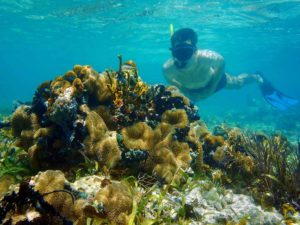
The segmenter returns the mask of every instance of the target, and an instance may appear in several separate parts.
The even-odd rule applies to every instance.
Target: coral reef
[[[214,142],[211,140],[218,140],[220,136],[216,136],[210,137],[208,142],[207,137],[204,137],[204,154],[208,157],[204,158],[205,162],[216,168],[220,168],[223,173],[217,177],[221,180],[226,181],[237,187],[240,185],[245,188],[247,188],[257,201],[265,207],[274,207],[280,208],[286,203],[292,204],[295,208],[299,208],[300,201],[299,196],[300,192],[298,179],[299,177],[299,164],[300,155],[295,146],[289,143],[286,138],[279,134],[268,136],[262,133],[257,133],[251,134],[243,132],[237,128],[230,128],[222,129],[218,127],[218,134],[222,134],[222,142]],[[207,141],[210,145],[206,145]]]
[[[85,124],[86,122],[86,128],[89,135],[84,139],[83,143],[85,147],[84,151],[88,157],[89,156],[94,157],[101,165],[109,167],[113,167],[121,158],[121,152],[118,145],[115,131],[109,131],[103,119],[95,111],[90,111],[86,105],[82,105],[82,110],[87,114]]]
[[[189,139],[189,132],[192,128],[191,124],[199,119],[196,107],[192,104],[174,88],[167,88],[162,85],[151,86],[143,82],[133,61],[122,63],[123,58],[119,57],[119,71],[110,70],[99,74],[89,66],[76,65],[72,70],[50,82],[46,82],[40,85],[34,95],[32,105],[22,105],[14,113],[12,117],[12,133],[17,139],[15,144],[27,151],[32,167],[38,169],[49,168],[56,169],[71,168],[83,162],[82,154],[99,163],[100,167],[108,169],[130,167],[131,162],[136,162],[142,170],[155,174],[163,180],[170,182],[171,178],[179,168],[187,169],[190,165],[192,151],[196,154],[202,154],[198,138]]]
[[[291,224],[300,220],[295,216],[300,209],[300,178],[300,144],[294,146],[280,134],[269,136],[262,133],[249,134],[237,128],[232,128],[224,124],[217,126],[212,134],[199,116],[197,108],[173,86],[151,85],[143,82],[133,61],[123,63],[120,55],[118,71],[109,70],[99,73],[89,66],[76,65],[69,71],[51,81],[42,83],[37,89],[31,103],[19,106],[8,121],[9,130],[6,126],[0,129],[0,194],[4,196],[0,202],[0,221],[9,224],[73,224],[81,225],[94,223],[99,224],[197,224],[202,223],[227,224],[258,224],[261,220],[265,224],[278,223],[282,220]],[[272,209],[281,210],[282,215]],[[252,196],[260,206],[255,205]],[[269,213],[263,209],[273,210]]]
[[[176,128],[183,125],[178,122],[182,120],[172,120],[171,123],[161,122],[154,130],[144,122],[137,123],[130,127],[123,128],[122,132],[124,140],[123,139],[124,148],[127,148],[127,152],[123,155],[124,161],[130,163],[130,159],[143,165],[145,164],[145,169],[164,179],[168,184],[173,179],[176,172],[179,168],[186,169],[188,168],[192,159],[190,154],[192,150],[187,142],[183,142],[177,141],[174,137],[176,134]],[[135,169],[136,168],[142,167],[135,164],[134,164]],[[180,110],[178,114],[182,113]]]

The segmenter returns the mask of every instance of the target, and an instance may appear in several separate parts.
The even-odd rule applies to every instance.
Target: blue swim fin
[[[287,109],[290,107],[295,105],[299,103],[299,100],[288,96],[275,88],[273,86],[264,76],[260,74],[261,75],[263,79],[263,83],[260,86],[261,91],[265,100],[274,107],[282,111]]]

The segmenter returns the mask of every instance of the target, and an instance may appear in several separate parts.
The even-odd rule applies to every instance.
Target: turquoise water
[[[112,67],[117,68],[117,55],[122,54],[125,59],[133,59],[137,64],[142,79],[149,83],[166,83],[162,75],[162,64],[170,57],[169,26],[172,22],[175,29],[186,27],[194,28],[199,38],[198,47],[217,51],[225,57],[226,63],[226,71],[235,75],[244,72],[262,71],[271,80],[274,85],[287,94],[300,99],[299,87],[300,83],[300,1],[279,1],[274,0],[266,1],[194,1],[190,0],[134,1],[100,1],[92,0],[88,1],[78,0],[69,1],[29,0],[1,0],[0,9],[0,63],[1,78],[0,95],[0,105],[2,109],[10,108],[14,100],[18,99],[24,101],[30,100],[37,86],[45,80],[53,79],[56,75],[63,74],[75,64],[89,64],[99,71]],[[240,90],[236,91],[223,90],[206,100],[198,103],[201,116],[212,122],[231,120],[236,120],[242,123],[255,124],[263,119],[265,128],[277,118],[281,118],[283,129],[286,123],[291,127],[290,131],[295,137],[300,129],[296,121],[300,121],[297,109],[287,112],[279,112],[270,108],[263,102],[258,89],[255,85],[250,85]],[[259,103],[252,105],[254,99]]]

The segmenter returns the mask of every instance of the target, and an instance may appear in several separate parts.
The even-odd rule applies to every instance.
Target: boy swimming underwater
[[[197,49],[197,34],[191,28],[183,28],[176,31],[171,37],[171,48],[170,48],[173,57],[163,64],[163,72],[164,76],[169,83],[177,87],[189,98],[194,101],[198,101],[206,98],[212,95],[216,92],[222,89],[238,89],[250,83],[257,83],[261,89],[264,97],[270,104],[279,109],[284,110],[289,107],[298,103],[298,100],[289,97],[277,90],[260,74],[241,74],[237,76],[232,76],[225,72],[225,63],[224,59],[221,55],[214,51]]]

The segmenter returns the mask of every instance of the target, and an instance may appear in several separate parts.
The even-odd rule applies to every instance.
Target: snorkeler
[[[298,103],[298,100],[289,97],[277,90],[259,73],[253,74],[241,74],[237,76],[233,76],[225,72],[225,62],[223,57],[216,52],[209,50],[203,50],[197,49],[197,34],[191,28],[183,28],[176,31],[171,37],[171,50],[173,58],[169,59],[163,66],[163,72],[166,79],[169,83],[177,87],[189,98],[194,101],[198,101],[206,98],[212,95],[222,89],[238,89],[249,83],[258,83],[264,97],[270,104],[279,109],[284,110],[289,107]]]

